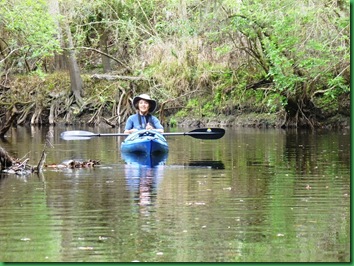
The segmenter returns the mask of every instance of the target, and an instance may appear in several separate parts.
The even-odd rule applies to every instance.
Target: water
[[[65,160],[100,160],[101,164],[93,168],[73,169],[46,167],[42,175],[19,176],[12,174],[1,174],[0,181],[0,261],[9,262],[167,262],[350,262],[350,132],[293,132],[280,130],[240,129],[227,129],[225,136],[219,140],[201,140],[186,136],[168,137],[170,151],[165,163],[152,168],[133,163],[127,164],[119,152],[119,146],[124,137],[104,137],[81,141],[64,141],[59,138],[60,132],[74,128],[54,128],[50,140],[51,146],[47,146],[47,163],[57,164]],[[10,131],[1,146],[13,155],[23,159],[29,158],[29,164],[36,165],[40,158],[47,134],[48,128],[19,128]],[[112,129],[86,128],[91,131],[105,133],[116,132]],[[190,129],[172,129],[178,132]]]

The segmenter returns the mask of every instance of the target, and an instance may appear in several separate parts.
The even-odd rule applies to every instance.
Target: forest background
[[[37,125],[57,123],[120,126],[135,111],[131,103],[133,97],[141,93],[148,93],[159,102],[159,109],[156,114],[167,126],[184,125],[193,126],[210,125],[226,126],[299,127],[315,128],[322,127],[350,127],[350,2],[342,0],[107,0],[0,0],[0,120],[2,126],[1,135],[11,126],[27,124]]]

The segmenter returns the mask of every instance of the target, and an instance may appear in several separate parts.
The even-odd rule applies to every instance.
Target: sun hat
[[[145,100],[149,102],[149,113],[153,113],[156,110],[157,106],[157,102],[155,100],[151,99],[149,95],[145,94],[141,94],[141,95],[134,97],[133,102],[134,107],[137,109],[138,109],[138,103],[141,99]]]

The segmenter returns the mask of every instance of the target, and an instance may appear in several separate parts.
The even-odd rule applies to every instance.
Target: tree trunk
[[[107,46],[108,36],[107,31],[102,30],[100,37],[100,49],[106,54],[108,54],[108,50]],[[103,54],[101,54],[103,68],[103,72],[106,73],[112,72],[111,71],[110,58]]]
[[[60,26],[60,24],[58,18],[60,15],[59,3],[58,0],[47,0],[48,2],[48,10],[52,17],[56,25],[57,29],[57,38],[60,42],[62,48],[64,48],[65,47],[62,30]],[[54,55],[54,70],[60,70],[67,69],[67,66],[64,54],[60,54],[56,53]]]
[[[78,105],[82,104],[83,81],[80,75],[80,70],[76,58],[74,45],[70,29],[68,20],[70,17],[70,5],[65,2],[61,2],[57,0],[48,0],[49,2],[48,8],[50,13],[52,14],[57,24],[58,28],[58,37],[60,41],[62,49],[64,50],[64,55],[65,61],[60,55],[56,55],[55,67],[61,68],[67,66],[69,71],[72,92]],[[58,19],[59,15],[64,17],[60,22]]]
[[[80,71],[79,67],[77,63],[74,47],[71,32],[69,26],[67,22],[64,23],[65,31],[65,47],[66,45],[65,53],[69,70],[71,85],[71,89],[74,95],[76,101],[80,106],[82,103],[82,96],[81,98],[83,87],[83,83],[82,79],[80,75]]]

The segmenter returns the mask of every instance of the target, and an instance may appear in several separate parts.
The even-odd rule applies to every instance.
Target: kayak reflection
[[[164,165],[166,162],[168,155],[168,153],[149,154],[143,153],[138,153],[122,152],[121,155],[123,160],[128,164],[134,164],[146,166],[150,167],[154,167],[160,165]]]

